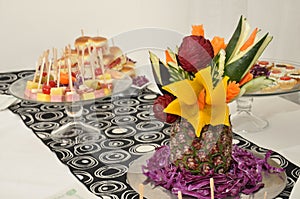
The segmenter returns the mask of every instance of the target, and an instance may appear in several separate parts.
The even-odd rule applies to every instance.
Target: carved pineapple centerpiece
[[[171,154],[170,159],[175,165],[190,171],[193,173],[205,175],[211,172],[212,169],[216,173],[223,173],[227,171],[230,167],[231,163],[232,141],[232,131],[230,126],[220,125],[215,126],[207,125],[203,127],[202,132],[200,137],[196,137],[193,128],[187,120],[183,119],[181,121],[177,122],[172,125],[171,134],[170,144]]]
[[[205,175],[211,173],[226,173],[229,169],[231,164],[232,142],[232,130],[229,115],[228,103],[247,92],[248,87],[252,91],[259,90],[271,81],[255,81],[249,71],[269,43],[273,38],[266,33],[261,39],[257,39],[257,29],[254,30],[247,40],[244,40],[248,34],[249,26],[245,18],[241,16],[237,27],[232,37],[226,45],[224,39],[219,37],[215,37],[211,40],[204,38],[204,31],[202,26],[193,26],[192,35],[184,37],[178,51],[174,52],[170,49],[166,49],[166,61],[162,62],[156,55],[150,52],[150,58],[156,81],[161,90],[164,95],[158,97],[154,104],[153,109],[156,117],[160,120],[171,124],[170,147],[171,153],[170,158],[173,164],[181,168],[189,171],[195,174]]]

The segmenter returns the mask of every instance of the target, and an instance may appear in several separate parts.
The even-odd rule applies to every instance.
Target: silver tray
[[[144,196],[148,199],[155,199],[159,198],[168,199],[177,199],[178,197],[170,192],[170,191],[160,186],[155,187],[153,183],[149,182],[146,177],[142,172],[142,165],[146,165],[146,160],[152,156],[154,152],[148,153],[137,159],[130,165],[127,174],[127,179],[129,184],[134,190],[138,192],[140,183],[144,185]],[[267,193],[267,198],[271,199],[275,197],[283,191],[286,186],[287,182],[287,177],[285,172],[272,174],[272,173],[263,172],[263,182],[265,186],[257,192],[251,195],[247,195],[241,194],[240,197],[242,199],[263,199],[266,191]],[[279,164],[273,160],[269,158],[268,163],[275,167],[280,168]],[[252,152],[255,156],[264,157],[256,152]],[[184,196],[183,199],[195,199],[192,197]],[[231,198],[226,198],[229,199]]]

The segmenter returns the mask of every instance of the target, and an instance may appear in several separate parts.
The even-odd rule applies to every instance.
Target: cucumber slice
[[[170,74],[168,69],[167,66],[165,66],[155,54],[151,52],[149,52],[150,56],[150,61],[152,66],[154,78],[159,87],[160,86],[166,85],[170,83]]]
[[[224,71],[225,61],[226,57],[225,50],[221,49],[218,53],[213,59],[211,63],[211,73],[213,85],[213,87],[216,87],[219,82],[220,80],[221,82]]]
[[[231,61],[231,60],[238,52],[250,30],[250,27],[246,20],[247,19],[242,16],[241,15],[238,25],[235,30],[234,33],[229,41],[225,50],[226,51],[226,55],[225,64]]]
[[[233,81],[239,82],[249,70],[257,60],[263,52],[272,39],[273,37],[268,35],[268,32],[267,34],[257,42],[241,57],[225,66],[225,69],[224,74],[226,75]]]
[[[270,85],[275,81],[271,79],[270,79],[265,76],[262,76],[255,78],[248,82],[244,84],[241,88],[239,95],[239,97],[246,93],[252,93],[258,91],[259,91],[264,88],[269,86]]]

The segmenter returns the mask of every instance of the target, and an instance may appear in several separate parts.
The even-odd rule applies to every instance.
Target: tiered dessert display
[[[273,80],[265,76],[253,77],[249,70],[257,63],[259,57],[272,39],[268,33],[258,39],[256,28],[246,40],[250,28],[245,18],[241,16],[238,25],[229,42],[225,44],[224,39],[216,36],[211,40],[205,38],[203,26],[193,26],[192,35],[184,37],[182,42],[177,51],[166,49],[166,62],[162,61],[154,54],[150,52],[150,58],[158,86],[162,88],[163,95],[158,97],[154,103],[153,110],[157,119],[171,124],[170,141],[169,146],[164,146],[156,150],[154,154],[143,167],[144,174],[157,186],[161,186],[175,194],[181,191],[184,196],[199,198],[211,198],[210,191],[210,179],[213,178],[215,182],[214,197],[219,198],[235,197],[239,198],[240,194],[252,194],[264,187],[262,172],[281,173],[281,169],[270,166],[267,160],[270,155],[269,151],[264,158],[259,158],[250,152],[232,144],[233,137],[228,103],[240,97],[248,91],[257,91],[263,89],[272,84]]]
[[[73,50],[70,44],[64,48],[59,59],[57,55],[57,49],[53,49],[52,54],[48,49],[40,56],[37,62],[35,71],[33,76],[29,76],[14,83],[10,88],[10,92],[15,96],[19,98],[34,102],[56,104],[64,104],[67,114],[71,118],[75,121],[68,123],[52,132],[53,136],[60,138],[64,138],[72,133],[79,130],[91,132],[100,132],[97,128],[79,121],[83,108],[83,103],[90,103],[96,100],[122,92],[131,86],[132,78],[135,77],[135,62],[129,59],[118,46],[109,46],[106,38],[102,37],[91,37],[82,35],[75,40]],[[50,53],[53,56],[50,58]]]

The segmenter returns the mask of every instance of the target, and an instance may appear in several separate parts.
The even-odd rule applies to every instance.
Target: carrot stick
[[[241,86],[253,79],[253,74],[249,72],[240,80],[239,85]]]
[[[233,82],[229,82],[227,88],[226,102],[228,103],[233,99],[240,93],[240,89],[239,84],[234,81]]]
[[[226,47],[226,45],[224,41],[224,38],[223,38],[216,36],[211,40],[211,45],[213,46],[214,54],[215,55],[219,54],[218,53],[221,49],[225,49]]]
[[[170,62],[174,62],[174,61],[169,53],[169,51],[167,50],[165,50],[166,62],[166,63]]]
[[[206,92],[205,94],[205,89],[202,89],[199,94],[198,97],[198,105],[200,110],[203,110],[205,105],[205,98]]]
[[[254,43],[257,33],[259,29],[257,28],[255,28],[251,34],[248,39],[243,45],[240,49],[240,51],[244,51],[245,50]]]
[[[192,28],[192,35],[199,36],[203,36],[204,38],[204,31],[202,23],[201,25],[193,25]]]

